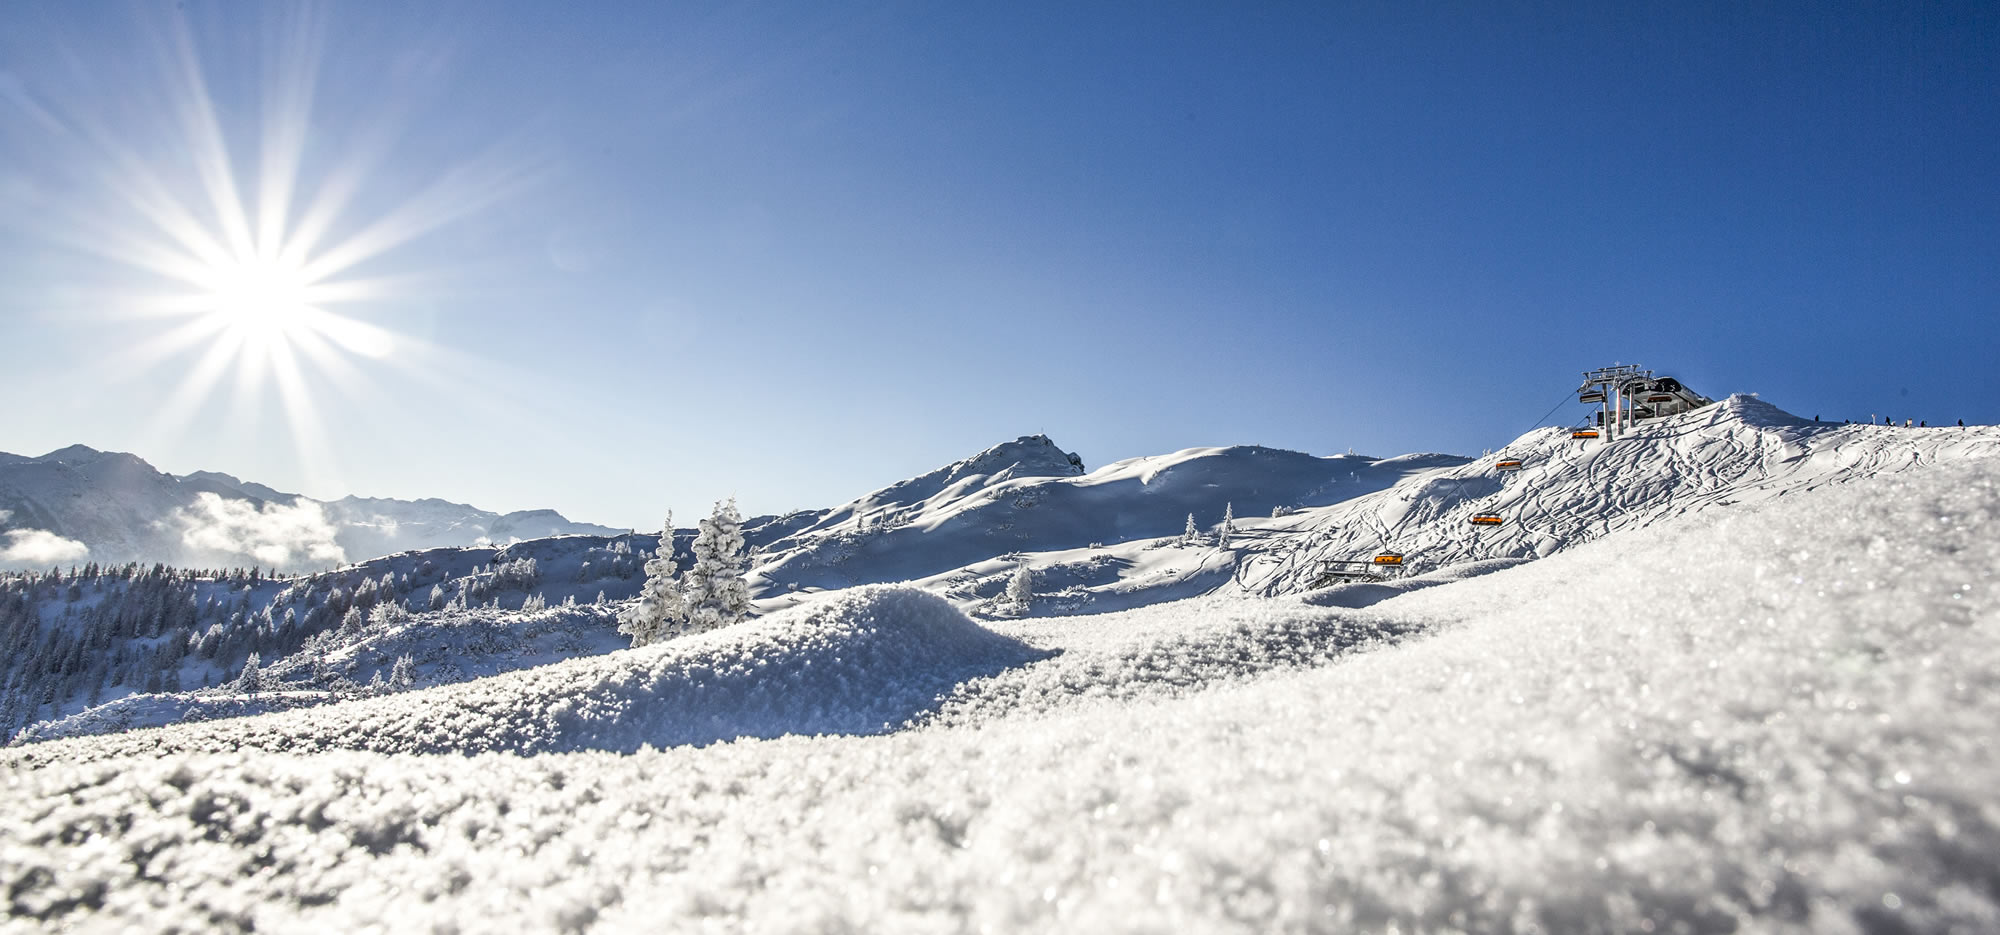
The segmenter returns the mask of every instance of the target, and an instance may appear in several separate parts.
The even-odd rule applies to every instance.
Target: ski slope
[[[977,622],[909,588],[855,591],[733,631],[444,688],[253,718],[7,749],[9,795],[0,801],[0,883],[17,923],[95,929],[433,930],[500,918],[521,931],[715,930],[1462,931],[1986,932],[2000,916],[2000,743],[2000,470],[1976,456],[1674,516],[1523,563],[1490,562],[1400,582],[1363,608],[1337,606],[1339,591],[1270,599],[1213,596],[1094,616]]]
[[[1563,428],[1537,429],[1473,462],[1416,477],[1393,488],[1292,517],[1244,540],[1246,553],[1239,583],[1260,594],[1297,593],[1311,588],[1323,560],[1366,559],[1383,550],[1403,552],[1412,568],[1435,568],[1485,559],[1542,557],[1610,534],[1724,506],[1757,504],[1827,485],[2000,454],[2000,433],[1991,428],[1924,428],[1818,423],[1801,419],[1751,396],[1736,395],[1704,409],[1641,423],[1616,440],[1577,440]],[[1501,515],[1499,527],[1474,527],[1468,520],[1481,512]],[[1493,468],[1501,460],[1521,460],[1520,471],[1501,473]]]

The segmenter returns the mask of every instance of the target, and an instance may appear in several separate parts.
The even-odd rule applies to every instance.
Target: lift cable
[[[1543,426],[1563,406],[1571,402],[1576,391],[1564,391],[1556,403],[1521,434],[1525,434]],[[1501,525],[1495,513],[1476,513],[1471,521],[1474,525],[1491,526]],[[1462,500],[1462,487],[1464,480],[1463,476],[1454,478],[1453,498]],[[1492,496],[1498,496],[1498,490]]]
[[[1531,431],[1542,426],[1557,411],[1565,404],[1570,402],[1575,391],[1566,391],[1559,399],[1557,403],[1548,410],[1545,414],[1525,431]]]
[[[1263,584],[1268,587],[1288,569],[1295,568],[1305,553],[1320,553],[1324,546],[1316,547],[1308,541],[1296,547],[1264,580]],[[1554,404],[1521,434],[1525,434],[1546,424],[1550,418],[1566,404],[1571,403],[1576,391],[1569,390],[1562,393]],[[1363,522],[1373,526],[1384,553],[1389,550],[1393,531],[1376,515],[1370,515]],[[1464,476],[1453,476],[1451,499],[1463,501]],[[1238,584],[1246,590],[1251,590],[1239,579]]]
[[[1266,585],[1271,583],[1289,567],[1296,567],[1305,552],[1317,554],[1324,551],[1324,545],[1316,547],[1309,542],[1297,547],[1265,580]],[[1391,550],[1392,530],[1378,515],[1369,515],[1362,522],[1373,527],[1380,543],[1380,551],[1385,553]],[[1564,405],[1570,402],[1575,391],[1565,391],[1551,407],[1526,430],[1522,434],[1540,427]],[[1457,501],[1463,501],[1464,476],[1453,476],[1450,499]]]

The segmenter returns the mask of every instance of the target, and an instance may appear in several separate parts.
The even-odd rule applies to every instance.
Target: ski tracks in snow
[[[1494,459],[1418,474],[1391,488],[1317,510],[1322,517],[1256,589],[1265,594],[1308,590],[1320,559],[1356,559],[1372,545],[1364,537],[1379,537],[1382,547],[1406,553],[1413,567],[1435,567],[1486,558],[1544,556],[1623,530],[1860,478],[1930,467],[1943,461],[2000,455],[2000,431],[1831,425],[1799,419],[1751,397],[1738,396],[1694,412],[1645,423],[1612,440],[1573,441],[1564,430],[1534,429],[1495,454],[1524,459],[1524,469],[1501,477],[1496,489],[1473,491]],[[1469,527],[1468,517],[1484,510],[1503,514],[1500,527]]]

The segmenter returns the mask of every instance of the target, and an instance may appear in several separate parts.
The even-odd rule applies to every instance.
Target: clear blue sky
[[[19,2],[0,12],[0,450],[34,454],[75,442],[139,453],[168,471],[221,470],[312,495],[444,496],[499,510],[551,506],[582,520],[651,527],[669,505],[686,517],[731,493],[757,513],[831,504],[1022,434],[1044,432],[1096,464],[1196,445],[1258,443],[1324,453],[1473,452],[1511,440],[1597,365],[1638,361],[1713,395],[1751,390],[1801,415],[2000,422],[2000,325],[2000,8],[1992,4],[976,4],[340,3],[300,17],[270,5]],[[390,342],[347,341],[299,378],[319,425],[303,443],[256,351],[227,364],[208,393],[175,395],[207,348],[202,341],[134,357],[202,314],[134,316],[189,287],[137,263],[165,238],[135,190],[180,200],[198,228],[222,230],[200,172],[225,164],[254,218],[269,165],[296,165],[297,199],[338,192],[322,247],[391,220],[335,278],[368,283],[327,311],[386,330]],[[187,103],[206,99],[223,145],[203,148]],[[272,140],[298,126],[296,159]]]

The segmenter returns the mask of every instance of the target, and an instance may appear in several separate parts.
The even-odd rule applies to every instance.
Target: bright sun
[[[238,337],[264,345],[293,343],[303,330],[311,326],[310,284],[300,266],[279,261],[254,259],[216,266],[203,277],[211,305],[210,313],[224,329]]]
[[[370,398],[387,368],[449,391],[459,388],[442,378],[446,350],[385,325],[411,291],[431,288],[432,275],[394,256],[401,248],[492,203],[520,183],[526,170],[502,148],[454,165],[430,183],[409,188],[407,173],[376,173],[384,156],[373,144],[313,152],[332,137],[311,131],[313,95],[327,27],[323,13],[286,6],[276,16],[267,61],[273,70],[255,90],[263,105],[224,107],[211,95],[194,34],[181,18],[163,24],[163,98],[167,103],[161,138],[133,143],[107,134],[103,153],[87,153],[91,179],[113,194],[102,214],[82,213],[71,241],[147,275],[143,286],[119,297],[119,314],[155,322],[108,363],[121,374],[168,366],[178,377],[158,404],[153,430],[170,436],[193,422],[212,399],[227,399],[229,425],[258,426],[271,403],[289,430],[303,465],[331,465],[335,459],[316,396],[330,392],[349,402]],[[187,155],[162,170],[137,155],[153,148]],[[393,130],[361,127],[355,139],[388,140]],[[395,185],[387,195],[362,196],[378,178]],[[259,120],[225,121],[255,110]],[[324,170],[308,178],[308,164]]]

